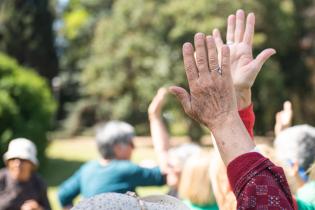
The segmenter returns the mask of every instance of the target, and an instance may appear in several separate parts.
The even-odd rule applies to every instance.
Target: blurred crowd
[[[264,63],[276,52],[272,49],[263,50],[255,59],[252,54],[252,45],[254,33],[255,17],[253,13],[246,15],[241,9],[227,18],[227,29],[225,44],[218,29],[214,29],[212,35],[207,36],[198,32],[194,38],[194,44],[185,43],[183,47],[184,64],[189,87],[189,92],[180,87],[160,88],[148,108],[148,112],[152,141],[158,161],[157,165],[151,164],[137,164],[130,161],[135,146],[134,141],[135,132],[132,125],[121,121],[111,121],[99,127],[96,132],[95,141],[101,158],[89,161],[81,166],[76,172],[59,186],[58,199],[63,209],[145,209],[149,210],[160,209],[226,210],[241,209],[315,209],[315,128],[309,125],[291,125],[294,115],[291,101],[284,102],[283,109],[276,114],[274,130],[275,138],[272,144],[268,142],[256,144],[253,131],[255,122],[254,106],[251,99],[251,88]],[[51,209],[47,196],[47,186],[36,171],[38,164],[36,148],[32,141],[24,138],[11,140],[7,151],[3,157],[6,167],[0,170],[0,210],[47,210]],[[170,136],[162,118],[163,107],[168,93],[175,95],[181,103],[185,112],[192,118],[204,125],[211,131],[213,146],[211,150],[203,148],[199,145],[187,143],[176,147],[170,147]],[[166,184],[169,188],[168,195],[156,195],[140,198],[134,193],[139,186],[161,186]],[[79,194],[83,200],[75,207],[73,201]]]

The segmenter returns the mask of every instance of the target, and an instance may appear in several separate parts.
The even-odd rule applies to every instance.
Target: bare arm
[[[156,153],[158,157],[159,165],[162,172],[162,173],[166,173],[167,170],[169,142],[169,135],[161,117],[161,112],[165,99],[166,93],[167,95],[167,90],[164,88],[159,88],[158,92],[152,101],[149,107],[148,112],[150,124],[151,138],[152,136],[153,145]]]

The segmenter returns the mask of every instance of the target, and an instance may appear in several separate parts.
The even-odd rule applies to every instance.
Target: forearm
[[[254,149],[255,145],[251,139],[239,116],[237,112],[228,115],[225,121],[212,128],[211,130],[215,139],[218,149],[223,160],[226,165],[227,165],[233,160],[237,157],[241,155],[249,152]]]
[[[168,159],[169,141],[169,135],[165,126],[160,116],[150,115],[149,119],[150,123],[151,136],[152,138],[154,149],[158,157],[159,164],[161,172],[166,172],[167,168]]]

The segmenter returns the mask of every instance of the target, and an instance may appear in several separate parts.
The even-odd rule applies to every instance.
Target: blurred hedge
[[[46,133],[50,128],[56,107],[56,104],[52,96],[49,88],[45,80],[32,70],[18,65],[16,61],[9,57],[1,53],[0,54],[0,153],[1,157],[6,150],[9,142],[11,139],[19,137],[26,137],[33,141],[37,145],[39,159],[43,164],[44,158],[44,152],[48,142]],[[1,161],[0,166],[3,166],[3,161]]]

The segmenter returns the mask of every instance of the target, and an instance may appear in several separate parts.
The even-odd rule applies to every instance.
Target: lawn
[[[47,163],[43,167],[43,172],[42,174],[48,184],[48,191],[49,199],[51,203],[53,210],[59,210],[61,209],[58,203],[56,195],[57,189],[60,184],[76,170],[86,161],[93,159],[98,158],[97,151],[94,142],[92,138],[84,137],[80,137],[69,140],[58,140],[52,141],[47,150],[48,159]],[[156,160],[156,159],[151,143],[150,139],[142,137],[135,140],[136,148],[133,155],[133,161],[138,163],[144,160]],[[167,187],[143,187],[136,189],[140,196],[143,196],[151,194],[159,194],[167,192]]]

